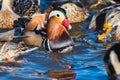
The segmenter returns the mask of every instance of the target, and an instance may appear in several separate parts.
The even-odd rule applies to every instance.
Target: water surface
[[[104,57],[106,51],[104,50],[103,45],[104,44],[96,42],[96,33],[89,31],[86,30],[88,29],[84,29],[85,34],[87,34],[88,35],[81,38],[75,39],[74,49],[71,53],[64,55],[61,56],[57,55],[56,56],[49,53],[41,49],[38,49],[34,51],[27,53],[20,57],[20,60],[22,60],[22,63],[1,63],[1,67],[2,67],[0,71],[0,80],[50,80],[50,79],[47,74],[44,74],[49,70],[66,70],[66,66],[69,65],[73,66],[72,67],[72,71],[77,75],[75,79],[73,80],[107,80],[107,75],[103,61],[103,57]],[[48,7],[47,4],[51,4],[52,1],[42,0],[41,1],[41,8],[44,9]],[[87,23],[86,25],[82,25],[82,27],[83,29],[83,26],[86,27],[89,25]],[[8,67],[4,69],[3,66],[4,66]]]

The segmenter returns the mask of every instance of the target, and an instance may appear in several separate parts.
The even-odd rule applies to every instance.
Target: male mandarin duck
[[[118,41],[120,41],[120,36],[119,38],[120,34],[120,17],[119,19],[120,15],[119,12],[120,14],[120,7],[116,7],[116,8],[109,10],[105,16],[105,22],[104,22],[102,30],[100,34],[98,34],[98,37],[97,37],[99,41],[101,41],[108,38],[113,38]]]
[[[12,8],[14,12],[18,15],[22,17],[31,18],[31,16],[35,15],[33,14],[39,13],[40,9],[39,6],[40,8],[40,0],[13,0],[13,7]]]
[[[118,44],[113,45],[106,53],[104,57],[104,61],[106,68],[106,70],[108,74],[109,80],[119,80],[120,79],[119,75],[120,77],[120,43],[116,43]]]
[[[60,0],[58,3],[58,1],[54,3],[53,2],[52,7],[51,5],[48,9],[47,8],[45,12],[49,13],[51,11],[55,8],[59,6],[60,7],[64,9],[66,11],[67,17],[69,21],[73,27],[70,31],[69,29],[69,32],[72,38],[77,38],[81,36],[83,34],[84,34],[81,28],[80,29],[80,24],[78,23],[81,23],[85,21],[88,17],[89,16],[88,12],[84,6],[83,5],[83,4],[78,1],[73,2],[73,1],[60,2]],[[48,13],[47,16],[49,15]]]
[[[45,30],[44,23],[46,18],[46,14],[36,14],[38,15],[34,15],[34,16],[27,24],[23,32],[23,36],[30,36],[27,38],[23,38],[23,42],[24,41],[26,45],[31,46],[35,46],[40,47],[43,40],[43,37],[47,36],[45,35],[47,34],[43,31]]]
[[[68,1],[64,2],[66,1],[62,2],[58,2],[58,1],[54,3],[53,2],[52,6],[51,6],[45,11],[48,13],[53,9],[56,7],[60,7],[66,10],[66,12],[68,19],[70,23],[76,23],[85,21],[88,17],[89,15],[87,9],[83,6],[85,5],[81,4],[82,3],[78,1],[76,2]]]
[[[14,21],[18,19],[19,17],[19,16],[15,14],[12,10],[12,5],[13,1],[11,0],[3,0],[2,5],[2,7],[0,13],[0,29],[12,29],[14,24]]]
[[[68,20],[66,15],[66,11],[64,9],[60,8],[57,8],[53,10],[50,12],[48,19],[49,18],[47,22],[47,31],[48,39],[45,39],[43,42],[43,47],[48,50],[50,51],[54,51],[60,53],[66,53],[72,50],[73,48],[73,41],[68,32],[69,29],[71,29],[71,26]]]

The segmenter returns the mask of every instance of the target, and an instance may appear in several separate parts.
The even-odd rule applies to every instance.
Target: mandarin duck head
[[[77,23],[84,22],[88,17],[89,16],[88,11],[84,6],[82,3],[77,0],[78,1],[74,0],[75,1],[71,0],[67,1],[68,0],[64,1],[55,1],[50,7],[45,10],[45,12],[49,13],[50,11],[57,7],[59,7],[63,8],[66,12],[66,14],[70,23]]]
[[[99,41],[103,41],[110,38],[110,39],[114,38],[116,40],[120,41],[120,37],[119,39],[120,33],[120,18],[119,20],[120,15],[119,12],[120,14],[120,9],[118,8],[114,8],[116,9],[113,9],[107,12],[106,17],[105,15],[105,20],[102,31],[101,32],[97,37]]]
[[[106,72],[107,70],[109,80],[120,80],[120,48],[119,50],[120,46],[120,43],[116,43],[118,44],[113,45],[106,53],[104,57],[104,63],[106,67]]]
[[[71,26],[66,16],[66,13],[64,9],[60,8],[56,8],[56,9],[50,12],[49,17],[47,24],[47,29],[48,41],[47,39],[48,49],[51,51],[57,51],[59,53],[66,53],[67,51],[71,51],[73,47],[73,41],[70,36],[68,32],[69,29],[71,29]]]

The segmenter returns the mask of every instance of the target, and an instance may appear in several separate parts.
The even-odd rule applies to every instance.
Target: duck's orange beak
[[[69,22],[68,19],[64,19],[62,22],[62,24],[66,27],[67,27],[68,30],[72,29],[72,27]]]
[[[99,39],[97,40],[101,40],[105,38],[108,33],[112,30],[112,26],[111,26],[107,23],[105,23],[103,28],[103,32],[100,34],[99,34],[97,38]]]

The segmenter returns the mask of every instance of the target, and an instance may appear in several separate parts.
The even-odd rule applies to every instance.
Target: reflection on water
[[[50,78],[47,73],[50,70],[62,70],[67,71],[65,70],[71,69],[69,70],[76,74],[76,76],[74,80],[107,80],[107,75],[104,64],[103,63],[103,57],[105,53],[105,51],[103,47],[103,44],[99,43],[97,43],[95,37],[96,39],[96,33],[90,32],[86,30],[85,32],[87,35],[77,39],[75,39],[75,46],[73,51],[69,54],[64,55],[60,54],[55,54],[49,53],[40,49],[27,53],[26,53],[19,59],[22,60],[22,63],[1,63],[0,74],[0,80],[50,80]],[[43,9],[47,8],[47,5],[45,4],[50,4],[53,3],[51,2],[56,0],[53,0],[47,1],[45,0],[41,0],[41,8]],[[42,7],[43,5],[44,7],[44,8]]]

